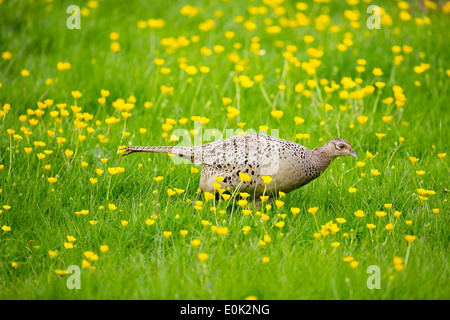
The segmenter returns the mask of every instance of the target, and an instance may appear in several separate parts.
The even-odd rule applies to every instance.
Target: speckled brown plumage
[[[215,192],[212,183],[216,182],[215,177],[221,176],[225,179],[221,183],[221,188],[228,189],[235,189],[241,182],[239,172],[247,173],[252,179],[241,184],[240,191],[247,192],[257,197],[262,194],[271,195],[275,192],[280,191],[287,193],[303,186],[320,176],[336,157],[346,155],[357,157],[350,144],[345,139],[337,138],[330,140],[318,149],[311,150],[296,143],[266,135],[253,133],[237,136],[197,146],[187,147],[183,146],[165,147],[126,147],[128,154],[138,152],[170,153],[188,159],[196,165],[204,165],[201,172],[200,189],[204,191]],[[261,176],[272,176],[273,180],[266,187]]]

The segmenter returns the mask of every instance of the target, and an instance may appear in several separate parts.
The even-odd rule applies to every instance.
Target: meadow
[[[294,1],[282,0],[102,1],[0,0],[0,299],[449,299],[449,152],[450,2],[346,0]],[[130,145],[177,145],[183,142],[208,142],[211,129],[224,135],[228,129],[235,135],[253,131],[274,134],[312,149],[337,136],[349,140],[359,158],[343,157],[334,161],[321,177],[302,188],[256,207],[244,193],[226,197],[218,185],[218,200],[198,191],[201,168],[164,154],[134,154],[121,158],[119,148]],[[71,266],[79,266],[81,289],[70,289],[67,284]],[[380,5],[380,16],[372,18],[366,9],[373,4]],[[78,5],[81,11],[68,12],[69,5]],[[79,18],[80,28],[70,29]]]

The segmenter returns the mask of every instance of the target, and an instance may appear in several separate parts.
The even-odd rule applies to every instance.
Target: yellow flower
[[[341,245],[340,244],[339,242],[334,242],[330,243],[331,246],[336,249],[337,248]]]
[[[276,225],[279,229],[280,228],[284,227],[285,223],[284,221],[280,221],[280,222],[275,223],[275,227]]]
[[[83,260],[82,263],[82,268],[86,269],[91,267],[91,265],[87,260]]]
[[[389,231],[393,229],[393,224],[392,223],[388,223],[385,227],[385,229]]]
[[[222,196],[225,201],[227,201],[231,196],[232,195],[228,194],[223,193]]]
[[[113,211],[117,209],[117,207],[113,204],[108,204],[108,209],[111,211]]]
[[[352,187],[347,190],[351,193],[356,193],[357,191],[357,189],[353,187]]]
[[[408,243],[411,243],[416,240],[416,236],[412,235],[407,235],[406,234],[405,239]]]
[[[83,215],[87,215],[89,212],[89,210],[82,210],[80,211],[76,211],[75,214],[78,215],[82,214]]]
[[[266,235],[264,235],[263,240],[264,242],[269,243],[271,242],[271,240],[270,236]]]
[[[58,256],[58,252],[57,251],[53,251],[49,250],[48,253],[50,257],[50,258],[54,258]]]
[[[162,181],[163,179],[163,177],[161,176],[157,176],[159,177],[154,177],[154,180],[158,182]]]
[[[102,245],[100,246],[100,250],[102,253],[106,253],[109,249],[110,248],[106,245]]]
[[[336,221],[340,224],[342,224],[346,222],[346,219],[342,218],[336,218]]]
[[[383,89],[381,88],[385,87],[385,83],[383,82],[377,81],[376,83],[375,81],[375,86],[380,89]]]
[[[405,267],[406,266],[402,263],[395,263],[394,266],[395,270],[398,271],[402,271]]]
[[[248,174],[241,172],[239,172],[239,176],[242,181],[247,182],[251,180],[251,178]]]
[[[368,224],[366,225],[369,230],[371,230],[375,228],[377,226],[373,224]]]
[[[265,184],[268,184],[273,181],[273,178],[272,177],[263,175],[262,177],[261,175],[261,177]]]
[[[124,220],[121,220],[121,224],[124,228],[125,227],[128,225],[128,221]]]
[[[264,75],[260,74],[255,76],[254,75],[254,79],[256,82],[260,82],[264,79]]]
[[[366,156],[371,159],[375,158],[374,157],[372,153],[368,151],[366,151]]]
[[[198,257],[200,261],[201,262],[205,262],[209,257],[210,256],[206,253],[200,253],[199,252]]]
[[[382,118],[383,122],[388,123],[392,120],[392,117],[390,116],[383,116]]]
[[[63,270],[57,269],[56,268],[55,273],[62,276],[63,275],[67,274],[67,270]]]
[[[327,104],[325,104],[325,111],[327,112],[333,110],[333,107],[331,105]]]
[[[448,154],[444,153],[440,153],[442,154],[438,154],[438,157],[443,160],[446,156]]]
[[[291,210],[291,212],[293,215],[297,215],[300,211],[300,209],[295,207],[292,207]]]
[[[357,164],[356,165],[361,168],[365,166],[366,163],[364,162],[359,161],[355,163]]]
[[[350,256],[347,256],[343,258],[344,262],[350,262],[354,260],[354,257]]]
[[[244,234],[244,235],[248,234],[248,233],[251,229],[252,228],[248,226],[244,226],[242,229],[242,230]]]
[[[300,124],[304,123],[305,120],[303,118],[296,116],[295,115],[294,120],[296,124],[296,125],[300,125]]]
[[[190,75],[195,75],[198,71],[198,69],[194,66],[188,66],[183,70]]]
[[[173,233],[169,231],[165,231],[164,230],[163,235],[166,239],[169,238],[172,234]]]
[[[280,119],[281,119],[283,115],[283,111],[279,110],[272,110],[271,113],[272,117],[274,117],[274,118],[279,120]]]
[[[67,249],[72,249],[73,248],[73,244],[69,242],[64,242],[64,247]]]
[[[371,173],[373,176],[377,176],[381,174],[379,171],[375,169],[371,169]]]
[[[382,70],[379,68],[374,68],[372,72],[375,76],[382,76],[383,74]]]
[[[238,201],[237,200],[237,204],[242,207],[245,207],[243,206],[247,205],[248,201],[243,199],[242,199]]]
[[[2,59],[6,60],[10,60],[12,57],[13,56],[11,52],[7,51],[1,53],[3,54],[1,55]]]
[[[353,269],[357,268],[359,264],[359,262],[357,261],[351,261],[350,263],[350,267]]]
[[[246,216],[250,215],[252,212],[252,210],[245,209],[243,210],[242,211],[243,215]]]
[[[307,210],[307,211],[312,214],[315,215],[316,215],[317,211],[318,211],[318,207],[312,207]]]
[[[116,168],[110,167],[109,166],[108,171],[111,175],[114,175],[118,173]]]
[[[276,199],[275,204],[278,209],[282,207],[284,204],[284,202],[279,200],[277,200]]]
[[[199,171],[197,168],[193,167],[191,167],[190,170],[192,174],[198,173]]]
[[[92,261],[97,261],[99,257],[98,256],[97,254],[96,254],[91,251],[85,251],[84,254],[85,257]]]
[[[418,161],[419,161],[419,159],[415,157],[409,157],[410,161],[414,164],[415,163]]]
[[[120,43],[115,41],[116,42],[112,42],[110,46],[111,50],[111,51],[115,52],[119,52],[121,50]]]
[[[65,154],[68,158],[72,156],[74,152],[68,149],[66,149],[64,153],[65,153]]]
[[[180,230],[181,237],[182,236],[184,237],[188,234],[188,230]]]
[[[198,239],[195,239],[191,241],[191,245],[195,247],[198,247],[201,243],[202,242]]]
[[[177,194],[181,194],[185,192],[185,190],[176,188],[173,189],[175,190]]]
[[[213,189],[215,190],[219,190],[221,188],[221,184],[216,182],[212,182]],[[206,195],[206,192],[205,193]]]
[[[428,190],[426,190],[422,188],[418,189],[417,188],[417,192],[421,195],[423,196],[424,195],[428,194]]]
[[[218,227],[216,231],[218,233],[216,234],[222,235],[226,235],[229,231],[230,230],[226,227]]]
[[[72,91],[71,93],[73,98],[75,99],[79,99],[82,95],[83,94],[79,91]]]
[[[201,223],[202,221],[202,225],[206,227],[207,226],[211,223],[210,222],[206,220],[202,220]]]
[[[377,217],[381,218],[387,215],[387,213],[383,211],[376,211],[375,213]]]
[[[381,140],[383,137],[387,135],[388,134],[382,133],[375,133],[377,137]]]
[[[11,229],[11,227],[6,225],[4,225],[0,228],[5,232],[9,232]]]
[[[400,257],[396,257],[398,256],[394,257],[393,262],[395,265],[398,264],[403,264],[403,259]]]
[[[270,258],[268,257],[263,257],[262,260],[263,263],[268,263],[270,260]]]
[[[426,172],[422,170],[418,170],[417,172],[416,170],[416,174],[420,176],[424,175]]]
[[[57,178],[50,177],[49,179],[48,177],[48,180],[51,184],[55,184],[53,183],[57,182]]]

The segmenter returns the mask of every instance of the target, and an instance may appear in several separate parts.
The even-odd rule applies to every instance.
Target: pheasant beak
[[[353,150],[347,155],[349,155],[355,158],[356,159],[358,159],[358,157],[354,150]]]

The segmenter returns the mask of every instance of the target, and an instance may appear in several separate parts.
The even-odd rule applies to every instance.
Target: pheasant
[[[272,197],[279,191],[287,193],[299,188],[318,178],[321,174],[332,162],[336,157],[350,155],[357,159],[357,155],[348,141],[341,138],[335,138],[325,143],[322,147],[312,150],[296,143],[262,134],[250,133],[244,135],[227,138],[196,146],[131,146],[125,147],[126,152],[123,156],[138,152],[165,153],[173,154],[189,160],[196,165],[203,165],[199,188],[203,191],[214,193],[213,182],[217,182],[216,177],[224,177],[220,184],[222,189],[234,190],[240,185],[239,191],[250,193],[257,201],[263,194]],[[263,176],[269,176],[273,179],[267,184],[263,181]],[[246,173],[251,179],[241,179],[240,173]]]

